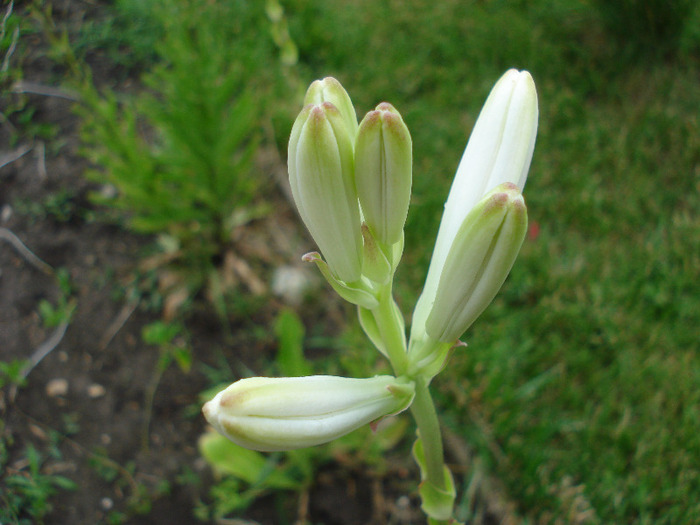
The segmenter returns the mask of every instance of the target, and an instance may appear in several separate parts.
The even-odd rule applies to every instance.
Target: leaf
[[[377,349],[386,357],[388,357],[376,320],[371,310],[358,306],[358,317],[362,329]]]
[[[173,356],[180,370],[186,373],[190,371],[193,358],[190,348],[186,347],[176,347],[173,351]]]
[[[221,475],[232,475],[251,485],[263,485],[271,489],[285,489],[294,490],[299,488],[301,482],[290,475],[286,469],[278,464],[279,455],[271,455],[267,457],[261,453],[240,447],[214,431],[210,431],[202,436],[199,441],[199,448],[201,453],[214,470]]]
[[[305,330],[304,326],[296,313],[289,309],[283,309],[277,317],[274,328],[279,344],[276,361],[282,375],[287,376],[300,376],[311,375],[313,369],[306,360],[304,355],[303,344],[305,334]]]
[[[427,516],[432,519],[437,523],[451,519],[456,493],[453,478],[448,468],[444,465],[444,478],[445,490],[437,487],[427,479],[426,461],[420,436],[415,442],[413,448],[413,455],[419,467],[421,474],[421,482],[419,486],[419,493],[421,497],[421,508]]]

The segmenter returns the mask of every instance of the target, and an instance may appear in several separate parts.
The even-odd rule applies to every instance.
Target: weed
[[[36,109],[28,103],[28,97],[18,89],[23,79],[23,68],[26,57],[22,39],[33,31],[29,16],[22,10],[16,8],[15,1],[4,2],[4,8],[0,15],[0,91],[3,95],[3,104],[0,110],[0,122],[5,129],[9,130],[10,138],[9,142],[13,147],[23,139],[30,143],[36,138],[43,139],[55,137],[57,126],[48,124],[37,124],[33,119]]]
[[[236,2],[213,3],[201,0],[182,2],[162,0],[138,7],[147,11],[145,18],[162,30],[162,35],[153,46],[157,62],[140,78],[147,89],[135,98],[123,99],[107,89],[100,93],[90,83],[82,86],[84,103],[81,110],[86,155],[97,167],[89,173],[91,179],[114,188],[112,194],[94,193],[96,201],[116,211],[135,232],[159,235],[170,247],[169,265],[178,267],[186,288],[194,292],[210,281],[212,272],[231,243],[230,234],[242,215],[253,217],[261,213],[253,201],[264,180],[254,172],[254,163],[271,86],[275,84],[274,43],[259,36],[265,33],[269,24],[262,7]],[[117,7],[129,12],[136,7],[132,2],[121,2]]]
[[[58,286],[59,292],[58,298],[54,306],[47,300],[41,300],[38,305],[39,312],[44,324],[48,328],[54,328],[63,325],[69,324],[77,304],[76,300],[73,296],[73,291],[68,272],[64,269],[58,269],[55,274],[56,282]]]
[[[90,213],[80,207],[78,203],[78,195],[72,190],[66,188],[62,188],[55,192],[47,195],[40,200],[26,199],[16,201],[13,206],[17,213],[23,215],[31,224],[43,220],[50,219],[59,223],[67,223],[77,219],[86,219],[90,218]]]
[[[125,72],[133,72],[153,64],[159,58],[155,48],[164,31],[163,21],[154,15],[152,6],[139,0],[118,0],[107,7],[106,12],[102,19],[87,21],[83,26],[77,40],[74,45],[76,53],[80,57],[98,53],[104,55],[113,63],[124,68]]]
[[[157,347],[159,352],[159,358],[152,378],[147,388],[145,401],[146,413],[144,428],[142,438],[142,445],[144,449],[148,449],[149,439],[149,430],[155,394],[163,374],[174,361],[183,372],[189,372],[192,362],[192,352],[184,334],[184,329],[181,325],[157,321],[143,327],[141,338],[146,345],[153,345]]]
[[[0,455],[0,466],[4,470],[0,479],[6,488],[0,496],[0,519],[2,523],[21,525],[27,525],[31,523],[43,523],[43,519],[52,509],[49,499],[61,490],[75,490],[77,486],[74,482],[62,476],[46,472],[42,467],[48,458],[30,444],[24,450],[22,466],[6,464],[7,458],[5,454]],[[57,448],[56,435],[52,434],[51,445],[54,459],[60,459],[60,453]]]
[[[26,385],[26,378],[23,373],[29,363],[25,360],[12,360],[10,361],[0,361],[0,389],[1,389],[8,385],[14,385],[18,387],[22,387]]]
[[[144,515],[149,513],[154,499],[170,490],[170,484],[164,480],[159,480],[155,487],[149,486],[135,478],[134,473],[136,469],[135,463],[130,461],[123,465],[110,458],[105,450],[97,447],[90,456],[89,463],[95,473],[105,481],[114,485],[119,491],[128,490],[127,507],[129,513]],[[110,512],[108,519],[119,523],[127,514],[118,511]]]

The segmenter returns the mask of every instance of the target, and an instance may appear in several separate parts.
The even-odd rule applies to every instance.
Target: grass
[[[690,495],[700,493],[700,420],[700,359],[697,354],[700,333],[698,189],[700,164],[698,63],[687,50],[698,48],[697,36],[684,29],[676,53],[627,61],[629,46],[603,30],[605,15],[583,3],[545,1],[526,3],[442,2],[438,4],[415,2],[357,2],[352,4],[289,2],[290,26],[310,79],[335,74],[353,95],[359,116],[385,98],[402,112],[414,139],[414,196],[407,229],[406,255],[399,273],[401,303],[412,305],[427,267],[443,201],[468,134],[490,86],[508,66],[529,69],[539,86],[541,118],[539,137],[526,194],[534,229],[501,295],[465,337],[470,347],[453,358],[452,366],[435,381],[445,420],[487,456],[492,469],[504,480],[522,515],[531,523],[696,523],[700,518],[700,506]]]
[[[49,500],[61,490],[75,490],[77,487],[75,483],[63,476],[47,472],[43,465],[49,460],[61,461],[62,457],[58,447],[59,436],[56,432],[50,435],[49,452],[46,456],[31,444],[27,444],[23,458],[23,466],[19,469],[12,465],[7,465],[7,448],[14,443],[6,435],[4,424],[0,422],[0,465],[3,469],[0,479],[4,488],[0,496],[0,519],[5,523],[16,525],[27,525],[31,523],[44,524],[44,519],[53,507]]]
[[[502,2],[360,0],[356,2],[285,0],[290,33],[300,52],[296,71],[303,86],[316,78],[335,75],[353,96],[360,117],[383,99],[392,102],[403,115],[414,141],[414,194],[406,232],[406,254],[398,275],[398,300],[406,309],[418,295],[430,257],[443,202],[469,132],[492,84],[509,66],[531,70],[540,94],[540,130],[526,195],[533,229],[501,294],[465,337],[470,347],[455,354],[450,367],[434,383],[445,422],[477,448],[501,480],[527,523],[623,523],[688,524],[700,522],[700,503],[692,496],[700,493],[700,358],[698,352],[700,317],[700,227],[698,222],[700,166],[699,72],[700,7],[675,22],[673,49],[634,45],[605,30],[619,13],[595,9],[595,3],[557,0]],[[287,120],[275,115],[275,137],[287,137],[294,115]],[[130,49],[150,49],[148,45],[131,42]]]
[[[503,294],[470,336],[471,352],[458,367],[481,393],[478,404],[508,459],[498,467],[503,476],[518,478],[512,486],[526,508],[538,516],[549,501],[555,512],[569,511],[555,487],[568,476],[584,487],[583,493],[594,510],[590,523],[692,523],[700,517],[700,507],[686,499],[700,488],[700,477],[692,465],[700,456],[699,421],[692,415],[700,404],[697,349],[699,308],[696,285],[700,236],[692,210],[698,207],[696,188],[698,159],[697,118],[690,108],[698,97],[691,77],[666,66],[659,66],[642,77],[637,71],[621,82],[613,99],[586,103],[583,119],[550,136],[546,120],[528,194],[532,217],[542,225],[538,239],[527,244]]]

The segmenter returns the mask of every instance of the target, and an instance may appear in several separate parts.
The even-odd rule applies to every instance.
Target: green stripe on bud
[[[355,166],[357,190],[365,222],[377,240],[385,247],[389,247],[398,242],[401,238],[408,211],[412,181],[412,142],[410,134],[398,111],[390,103],[382,103],[366,115],[360,124],[355,144]]]
[[[240,446],[261,451],[289,450],[317,445],[330,441],[373,421],[405,410],[413,400],[415,384],[390,376],[378,376],[366,379],[358,379],[333,376],[309,376],[288,378],[272,378],[256,377],[239,380],[218,394],[202,408],[207,421],[226,437]]]
[[[454,239],[445,261],[438,285],[435,299],[426,322],[426,332],[432,338],[447,343],[456,341],[489,305],[502,285],[511,269],[524,239],[527,228],[527,212],[524,200],[517,186],[511,183],[506,183],[499,186],[478,203],[464,219]]]

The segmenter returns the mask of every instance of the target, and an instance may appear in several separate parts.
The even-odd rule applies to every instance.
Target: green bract
[[[207,421],[226,437],[244,447],[261,451],[289,450],[317,445],[330,441],[373,421],[405,410],[410,404],[414,395],[414,383],[389,376],[376,376],[372,378],[362,379],[318,375],[305,377],[277,378],[256,377],[239,380],[220,392],[209,402],[204,405],[203,411]]]

